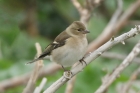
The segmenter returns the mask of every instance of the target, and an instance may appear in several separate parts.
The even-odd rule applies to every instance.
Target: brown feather
[[[67,34],[68,33],[64,31],[58,35],[55,39],[54,42],[48,45],[45,50],[39,57],[40,58],[42,58],[48,55],[51,55],[52,50],[53,50],[64,45],[65,45],[66,40],[71,37],[71,36]]]

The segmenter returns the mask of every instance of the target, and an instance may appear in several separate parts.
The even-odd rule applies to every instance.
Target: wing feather
[[[48,55],[51,55],[52,50],[56,49],[65,45],[66,40],[72,36],[68,35],[66,31],[64,31],[58,35],[55,39],[54,42],[48,45],[45,50],[39,57],[40,58],[42,58]]]
[[[53,43],[49,44],[41,55],[37,58],[30,62],[29,62],[25,64],[30,64],[37,61],[42,59],[46,56],[47,56],[51,55],[51,52],[55,49],[56,49],[65,45],[67,39],[71,37],[72,36],[68,35],[66,31],[64,31],[58,35],[55,39]]]

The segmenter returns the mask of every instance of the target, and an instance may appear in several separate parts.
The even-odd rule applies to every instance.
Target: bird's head
[[[89,31],[88,31],[83,23],[79,21],[74,21],[67,29],[68,33],[71,33],[73,35],[81,35],[89,33]]]

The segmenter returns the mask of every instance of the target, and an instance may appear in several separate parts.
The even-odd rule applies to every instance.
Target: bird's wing
[[[42,59],[46,56],[52,55],[51,54],[51,52],[55,49],[59,47],[60,47],[64,46],[67,39],[71,37],[69,34],[68,35],[66,31],[64,31],[58,35],[55,39],[54,42],[48,45],[43,53],[37,58],[30,62],[29,62],[25,64],[30,64],[37,61]]]
[[[51,55],[52,50],[57,49],[55,48],[62,47],[64,45],[65,45],[66,40],[71,37],[69,34],[68,35],[66,31],[64,31],[58,35],[55,39],[54,42],[48,45],[45,50],[39,57],[39,58],[43,58],[48,55]]]

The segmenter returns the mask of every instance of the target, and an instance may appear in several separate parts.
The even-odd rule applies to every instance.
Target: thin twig
[[[35,67],[33,73],[32,73],[30,78],[26,87],[23,91],[23,93],[33,93],[33,92],[35,88],[35,84],[38,78],[39,72],[40,70],[43,66],[43,62],[44,61],[40,60],[36,62]],[[39,43],[34,44],[36,45],[37,55],[38,57],[42,52],[42,51]]]
[[[105,76],[105,77],[101,86],[97,89],[95,93],[103,93],[113,82],[113,81],[117,80],[116,79],[120,74],[123,70],[131,64],[133,59],[140,53],[140,42],[137,44],[136,45],[130,53],[122,63],[112,72],[112,74]]]
[[[124,55],[115,53],[108,52],[104,52],[101,56],[106,58],[115,59],[124,60],[127,56],[128,55]],[[133,61],[136,63],[140,64],[140,58],[136,57],[136,59],[135,57]]]
[[[125,93],[129,93],[129,90],[132,84],[137,78],[140,73],[140,66],[138,69],[134,71],[129,80],[123,87],[122,91],[120,92]]]
[[[85,57],[86,64],[88,64],[92,61],[96,59],[98,57],[104,52],[111,48],[113,46],[129,38],[134,37],[134,36],[139,34],[140,32],[140,25],[138,26],[137,26],[130,31],[119,36],[115,38],[113,39],[115,40],[111,40],[106,43],[99,48],[93,52],[86,56]],[[48,88],[42,93],[53,93],[60,87],[70,79],[64,77],[63,75],[62,77],[55,82]],[[86,65],[79,64],[77,65],[73,68],[71,70],[73,76],[72,77],[74,76],[83,70],[86,66]]]
[[[83,9],[83,8],[81,4],[76,0],[71,0],[73,4],[76,8],[81,16]]]
[[[74,86],[74,84],[76,80],[76,76],[75,76],[70,80],[69,81],[66,88],[65,93],[72,93]]]
[[[95,7],[100,4],[100,2],[103,0],[85,0],[85,5],[83,6],[76,0],[71,0],[74,6],[75,6],[78,11],[80,15],[80,21],[84,23],[86,26],[88,24],[90,17],[91,19],[92,13],[92,12],[94,8]]]
[[[76,79],[76,75],[72,78],[71,78],[67,84],[66,88],[65,93],[72,93]],[[78,64],[74,64],[73,67],[74,67]]]
[[[34,90],[34,93],[40,93],[44,86],[47,81],[48,80],[44,77],[41,82],[39,86],[35,88],[37,89]]]

